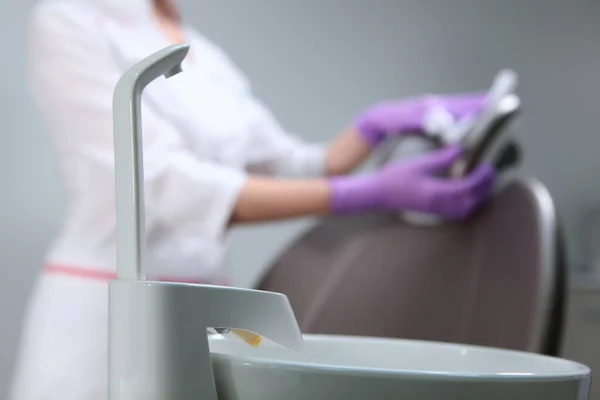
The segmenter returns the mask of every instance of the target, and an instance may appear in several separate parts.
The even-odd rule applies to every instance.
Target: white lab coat
[[[294,177],[323,175],[324,146],[306,144],[286,133],[270,113],[252,94],[248,82],[222,51],[191,28],[185,27],[185,35],[192,48],[183,65],[184,72],[168,80],[158,78],[146,90],[142,101],[148,257],[147,275],[215,282],[227,277],[223,267],[227,223],[247,172]],[[158,31],[150,18],[148,0],[49,0],[39,3],[32,14],[30,44],[31,70],[31,88],[42,113],[58,156],[69,197],[66,224],[48,253],[46,264],[115,272],[115,209],[112,122],[112,95],[115,84],[123,72],[137,61],[170,44]],[[42,274],[36,285],[25,325],[11,400],[71,400],[106,399],[106,374],[107,282],[57,274]]]

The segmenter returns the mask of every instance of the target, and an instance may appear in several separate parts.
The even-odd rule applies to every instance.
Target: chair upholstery
[[[326,219],[312,228],[281,254],[259,285],[259,289],[285,293],[289,298],[303,332],[429,340],[482,345],[552,354],[558,353],[564,305],[564,253],[553,203],[545,187],[535,180],[514,180],[508,184],[475,216],[466,222],[427,226],[415,226],[402,221],[394,214],[378,214]]]

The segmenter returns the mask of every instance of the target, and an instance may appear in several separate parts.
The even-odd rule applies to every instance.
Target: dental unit
[[[181,64],[189,50],[189,45],[175,45],[156,52],[129,69],[117,83],[113,98],[117,219],[117,279],[109,282],[109,400],[327,400],[341,400],[395,397],[428,400],[447,400],[485,397],[491,400],[578,400],[588,397],[591,371],[585,366],[565,360],[520,352],[446,343],[327,335],[302,335],[287,295],[273,292],[217,286],[153,281],[147,278],[144,270],[145,238],[141,104],[142,93],[147,85],[162,75],[167,78],[182,72]],[[464,174],[479,157],[480,151],[467,153],[464,161],[451,173]],[[233,333],[244,340],[229,340],[229,333]],[[477,134],[470,143],[483,143]],[[516,157],[512,156],[505,157],[504,164]],[[263,336],[266,342],[255,347]]]

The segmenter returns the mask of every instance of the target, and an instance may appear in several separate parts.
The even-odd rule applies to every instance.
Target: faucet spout
[[[117,83],[113,95],[113,113],[115,164],[117,232],[117,272],[120,279],[138,280],[144,278],[142,270],[145,252],[145,211],[143,185],[144,180],[143,167],[141,103],[142,94],[147,85],[162,75],[169,78],[182,71],[181,64],[189,50],[189,45],[174,45],[161,50],[144,59],[127,70]]]

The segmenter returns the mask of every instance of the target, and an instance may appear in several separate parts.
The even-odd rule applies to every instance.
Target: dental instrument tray
[[[521,106],[520,98],[516,94],[518,77],[514,71],[506,69],[501,71],[497,74],[491,87],[488,92],[486,105],[479,115],[457,120],[446,110],[437,108],[430,111],[425,117],[424,134],[418,134],[410,135],[409,150],[416,147],[417,153],[428,152],[436,149],[454,145],[462,145],[464,152],[460,159],[455,162],[446,173],[453,178],[466,176],[480,163],[486,161],[505,170],[515,166],[521,159],[521,150],[516,140],[509,137],[509,124],[519,115]],[[404,138],[396,138],[386,145],[379,154],[380,165],[385,165],[393,160],[402,158],[406,155]]]
[[[464,152],[460,159],[455,162],[450,169],[449,173],[450,177],[462,177],[468,174],[481,162],[488,159],[506,132],[508,124],[520,113],[520,99],[514,92],[517,85],[517,76],[513,71],[505,70],[498,74],[490,91],[489,91],[487,104],[483,111],[475,118],[458,124],[456,128],[464,131],[453,136],[460,137],[458,143],[463,147]]]

